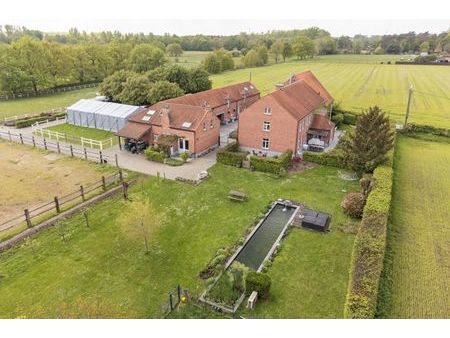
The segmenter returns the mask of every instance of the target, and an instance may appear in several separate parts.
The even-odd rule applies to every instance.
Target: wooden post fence
[[[84,152],[85,160],[88,160],[87,152],[86,148],[84,148]]]
[[[57,143],[57,151],[59,155],[61,152],[60,148],[60,144],[58,140]]]
[[[47,143],[45,137],[43,140],[44,145],[44,149],[47,150]]]
[[[32,226],[32,224],[30,214],[28,209],[25,209],[24,212],[25,217],[28,229],[29,228],[33,227]]]
[[[101,177],[102,183],[103,192],[104,191],[106,191],[106,180],[104,176]]]
[[[19,133],[20,140],[21,144],[24,144],[22,133]]]
[[[80,187],[80,195],[81,197],[83,202],[85,201],[84,188],[81,184]]]
[[[72,158],[74,155],[73,151],[73,147],[71,143],[70,146],[70,153]]]
[[[116,153],[115,156],[115,162],[117,167],[119,167],[118,159],[118,155]]]
[[[8,129],[9,142],[12,142],[12,138],[11,133]]]
[[[54,197],[55,206],[57,213],[60,213],[61,212],[60,207],[59,201],[57,196]]]

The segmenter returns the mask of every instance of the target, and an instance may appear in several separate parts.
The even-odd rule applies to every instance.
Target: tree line
[[[433,34],[428,32],[420,33],[410,32],[402,34],[373,35],[369,36],[359,34],[352,37],[346,36],[332,37],[329,32],[317,27],[280,31],[276,30],[263,33],[242,33],[234,35],[224,36],[202,35],[179,36],[172,34],[159,35],[139,33],[122,33],[118,31],[106,31],[89,33],[72,28],[67,33],[48,33],[23,27],[17,27],[10,25],[0,26],[0,43],[11,43],[25,36],[31,36],[41,40],[64,44],[96,43],[105,44],[113,42],[126,42],[132,45],[143,43],[151,43],[157,45],[162,49],[171,44],[179,44],[184,51],[211,51],[222,48],[229,51],[236,50],[244,52],[260,45],[265,45],[267,49],[271,48],[272,44],[279,40],[291,42],[300,35],[316,42],[316,46],[319,54],[374,52],[377,47],[381,47],[385,53],[390,54],[442,51],[450,52],[450,41],[449,30],[438,34]]]

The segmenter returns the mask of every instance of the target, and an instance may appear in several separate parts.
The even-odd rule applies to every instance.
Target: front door
[[[181,138],[179,140],[179,152],[182,153],[188,151],[189,151],[189,140]]]

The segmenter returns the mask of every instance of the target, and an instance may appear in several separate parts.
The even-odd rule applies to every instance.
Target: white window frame
[[[265,107],[264,110],[264,114],[267,115],[271,115],[272,113],[271,112],[271,108],[269,107]]]
[[[262,149],[267,150],[269,149],[270,145],[270,140],[267,138],[263,138],[262,143]],[[263,145],[266,143],[264,142],[267,142],[267,146]]]
[[[263,124],[263,131],[266,131],[267,132],[271,130],[271,122],[269,121],[264,121]]]
[[[214,127],[214,123],[212,118],[210,121],[210,129],[213,129]]]

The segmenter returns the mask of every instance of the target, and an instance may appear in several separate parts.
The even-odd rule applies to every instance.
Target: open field
[[[19,99],[6,101],[0,101],[0,121],[7,117],[26,114],[45,112],[57,108],[62,108],[72,104],[83,98],[90,98],[95,97],[98,88],[85,88],[85,89],[70,91],[53,95],[30,98]]]
[[[1,178],[0,201],[0,220],[6,220],[22,212],[25,208],[51,200],[56,196],[79,190],[79,185],[99,180],[103,172],[112,172],[111,167],[102,167],[82,160],[74,159],[16,144],[0,141],[0,152],[1,156],[0,165]]]
[[[113,145],[114,143],[115,145],[118,141],[116,136],[111,132],[104,130],[85,127],[81,126],[77,126],[65,123],[46,128],[45,129],[66,134],[68,139],[68,142],[77,144],[81,144],[80,137],[91,139],[99,141],[106,141],[112,138]]]
[[[337,56],[339,62],[331,62],[332,58],[326,59],[326,62],[315,61],[293,61],[265,67],[236,70],[212,76],[213,87],[218,87],[249,80],[251,72],[251,80],[261,91],[263,95],[273,90],[276,84],[286,80],[291,74],[307,70],[312,70],[337,101],[341,103],[342,108],[357,112],[374,105],[378,105],[388,112],[392,120],[396,122],[403,122],[409,85],[413,84],[415,90],[412,101],[409,121],[441,127],[450,127],[450,67],[409,65],[366,64],[357,62],[362,56],[355,58],[349,55],[349,59],[354,59],[352,63],[343,61],[347,56]]]
[[[176,58],[174,57],[169,57],[170,61],[173,63],[181,66],[192,67],[200,65],[205,58],[209,53],[212,53],[209,51],[185,51],[182,55],[178,57],[178,62],[176,62]],[[237,66],[240,62],[240,57],[234,57],[233,60]]]
[[[389,278],[384,280],[382,285],[390,291],[381,309],[385,316],[391,318],[450,318],[450,228],[449,224],[450,214],[450,143],[431,142],[418,139],[399,137],[396,146],[396,154],[392,212],[388,240],[388,255],[391,259],[387,272]]]
[[[195,296],[203,290],[204,284],[197,276],[219,248],[235,243],[269,202],[281,197],[305,202],[312,207],[333,214],[332,229],[330,233],[322,235],[294,228],[286,239],[286,247],[276,259],[272,270],[273,298],[257,305],[265,308],[257,313],[262,317],[341,317],[347,285],[348,271],[354,235],[341,232],[337,229],[348,221],[339,206],[344,190],[357,189],[358,183],[340,180],[336,168],[320,167],[279,179],[260,173],[218,165],[210,169],[211,178],[196,187],[173,181],[162,181],[152,176],[131,189],[131,202],[124,203],[119,197],[90,208],[90,228],[86,228],[80,215],[64,222],[62,230],[66,232],[68,239],[62,242],[61,229],[49,229],[22,247],[4,253],[0,262],[0,297],[2,301],[0,317],[162,317],[162,304],[167,301],[167,293],[179,283]],[[244,190],[250,198],[246,203],[236,203],[228,200],[227,196],[230,189]],[[135,211],[144,212],[149,242],[149,251],[146,255],[139,215]],[[292,276],[280,273],[294,268]]]

